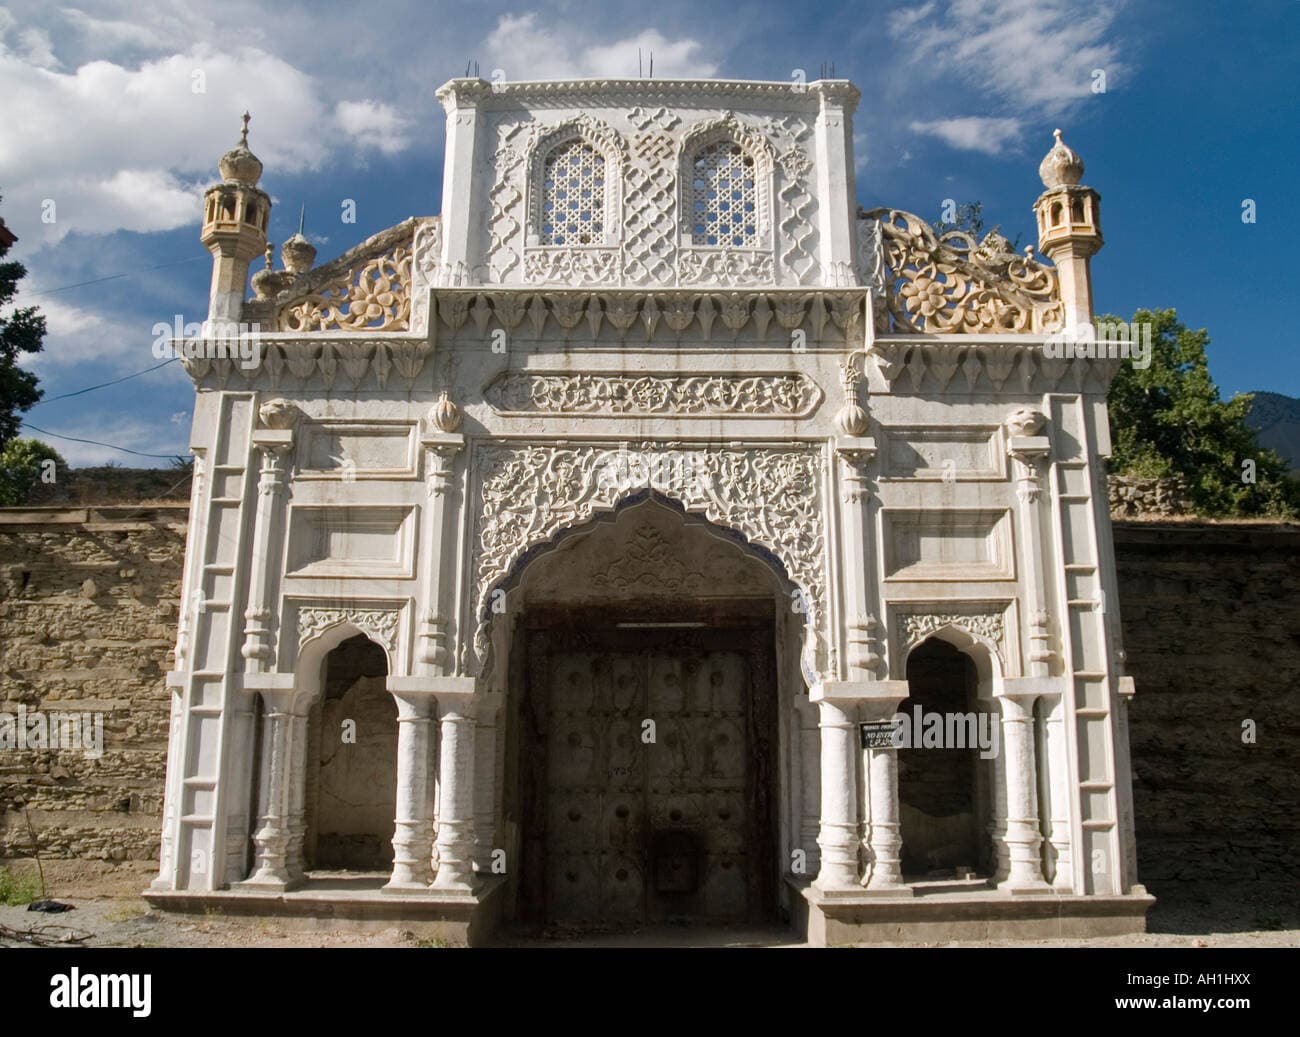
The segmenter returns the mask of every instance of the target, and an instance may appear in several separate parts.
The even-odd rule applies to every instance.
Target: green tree
[[[35,439],[14,438],[0,448],[0,506],[8,507],[21,506],[29,502],[33,489],[40,484],[66,481],[68,469],[63,457],[47,445]]]
[[[957,204],[954,222],[935,221],[932,225],[936,233],[941,236],[949,231],[956,230],[967,233],[977,241],[981,241],[984,236],[984,222],[982,212],[982,202],[975,201]],[[1011,250],[1016,252],[1020,250],[1021,235],[1018,233],[1011,245]],[[1001,224],[994,226],[988,233],[1001,235]]]
[[[1204,516],[1296,518],[1300,513],[1300,479],[1290,475],[1287,463],[1273,451],[1260,446],[1255,432],[1246,423],[1253,394],[1239,394],[1224,402],[1209,372],[1206,349],[1210,337],[1205,329],[1191,330],[1178,320],[1175,309],[1141,310],[1134,315],[1132,323],[1151,326],[1151,363],[1143,369],[1124,362],[1110,388],[1108,400],[1113,451],[1109,466],[1113,473],[1150,477],[1181,476],[1196,512]],[[1120,317],[1098,316],[1096,324],[1120,322]]]
[[[34,354],[41,351],[46,330],[45,319],[35,307],[9,309],[18,291],[18,283],[27,274],[26,267],[15,261],[0,262],[0,449],[16,435],[21,424],[20,414],[28,409],[41,398],[42,392],[37,386],[37,375],[18,366],[20,354]],[[10,246],[8,234],[0,234],[0,260],[8,253]]]

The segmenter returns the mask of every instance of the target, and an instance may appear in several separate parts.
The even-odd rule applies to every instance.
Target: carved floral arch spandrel
[[[473,654],[478,676],[487,677],[493,665],[490,634],[495,594],[506,584],[526,555],[570,528],[616,508],[638,494],[650,491],[734,534],[749,545],[773,556],[799,593],[798,606],[806,612],[805,672],[812,680],[824,672],[826,601],[824,517],[822,513],[822,454],[814,446],[775,446],[768,448],[667,447],[663,444],[613,445],[517,445],[493,443],[477,446],[473,464],[480,505],[474,519],[473,616]]]
[[[299,607],[297,618],[297,648],[295,664],[296,680],[300,692],[310,698],[319,693],[320,676],[319,665],[331,651],[350,637],[362,635],[384,650],[388,674],[397,673],[401,612],[399,608],[376,608],[327,605],[305,605]]]

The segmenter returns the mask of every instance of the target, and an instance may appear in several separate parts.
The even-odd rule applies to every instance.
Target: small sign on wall
[[[863,722],[859,724],[862,749],[894,747],[898,726],[893,720],[878,722]]]

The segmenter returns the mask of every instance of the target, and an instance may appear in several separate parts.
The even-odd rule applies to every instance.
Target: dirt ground
[[[71,870],[47,865],[47,895],[75,909],[59,914],[30,913],[25,906],[0,906],[0,946],[21,946],[31,941],[23,935],[35,931],[41,942],[113,947],[448,947],[442,939],[424,939],[398,926],[372,932],[321,925],[307,929],[275,919],[226,918],[216,914],[186,915],[157,911],[139,896],[152,877],[151,866],[80,865]],[[1259,904],[1236,903],[1221,893],[1212,899],[1160,900],[1148,916],[1148,933],[1088,940],[987,941],[949,942],[932,946],[1300,947],[1300,927],[1292,917],[1279,918]],[[786,929],[669,927],[616,933],[504,934],[497,942],[501,946],[542,947],[804,946]]]

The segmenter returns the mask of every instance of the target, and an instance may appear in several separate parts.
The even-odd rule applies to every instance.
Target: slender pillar
[[[1007,811],[1005,841],[1009,860],[1007,877],[998,887],[1005,892],[1017,894],[1047,892],[1050,887],[1043,881],[1040,855],[1041,837],[1037,806],[1036,773],[1033,731],[1033,706],[1035,695],[1012,695],[1004,692],[999,696],[1002,708],[1002,738],[1005,774]]]
[[[1065,711],[1064,696],[1050,696],[1050,707],[1046,715],[1046,764],[1049,770],[1051,844],[1055,853],[1055,869],[1052,884],[1058,891],[1069,892],[1073,891],[1073,859],[1071,849],[1069,802],[1070,787],[1066,738],[1064,723]]]
[[[293,429],[299,415],[298,410],[282,401],[273,401],[261,407],[260,416],[265,427],[253,433],[253,444],[262,456],[253,537],[249,581],[249,603],[245,611],[244,643],[241,650],[247,673],[264,673],[274,669],[271,623],[273,588],[278,572],[270,563],[276,557],[284,511],[283,499],[286,486],[286,458],[293,445]]]
[[[863,765],[867,775],[867,803],[865,837],[863,841],[867,864],[862,883],[868,893],[909,897],[913,891],[903,880],[901,865],[902,836],[901,831],[897,747],[892,744],[863,747]],[[908,693],[907,681],[867,681],[861,711],[863,721],[873,723],[890,722]]]
[[[464,436],[444,429],[458,427],[461,419],[457,408],[444,397],[426,420],[430,429],[421,438],[425,449],[426,493],[421,540],[422,597],[425,604],[418,630],[416,661],[419,673],[440,676],[449,672],[451,660],[447,645],[447,617],[443,597],[444,573],[453,563],[454,551],[449,552],[443,549],[449,541],[446,525],[450,497],[454,488],[453,476],[455,457],[464,445]]]
[[[1029,643],[1026,673],[1031,677],[1048,677],[1054,657],[1050,642],[1050,627],[1046,601],[1043,555],[1043,527],[1041,511],[1041,482],[1050,452],[1050,439],[1039,434],[1046,420],[1042,412],[1029,408],[1018,408],[1007,418],[1008,450],[1016,470],[1022,548],[1021,552],[1029,627]]]
[[[440,805],[436,846],[439,863],[432,888],[442,891],[471,893],[476,882],[473,869],[474,837],[474,764],[475,738],[474,697],[472,693],[448,691],[437,694],[440,716]]]
[[[819,698],[821,746],[821,817],[817,842],[820,850],[820,870],[813,886],[823,893],[856,892],[859,887],[858,862],[858,814],[856,800],[856,743],[857,733],[852,702]]]
[[[502,703],[501,694],[491,694],[483,698],[476,712],[475,737],[475,808],[474,813],[476,846],[474,856],[474,869],[481,874],[492,874],[496,824],[497,721]]]
[[[897,749],[892,746],[866,749],[869,778],[870,814],[867,843],[870,860],[864,884],[869,891],[907,891],[901,872],[901,853],[902,843],[899,810],[899,793],[897,759]]]
[[[302,880],[300,845],[296,855],[293,849],[292,817],[294,800],[293,775],[300,762],[301,748],[296,729],[298,720],[305,724],[305,717],[297,710],[295,691],[282,688],[274,690],[261,689],[265,706],[259,822],[253,838],[255,853],[253,874],[239,886],[278,891],[291,888]]]
[[[393,839],[394,859],[392,875],[384,891],[397,893],[426,892],[432,879],[431,858],[433,831],[433,716],[435,701],[431,694],[393,692],[398,708],[398,745],[395,831]]]

